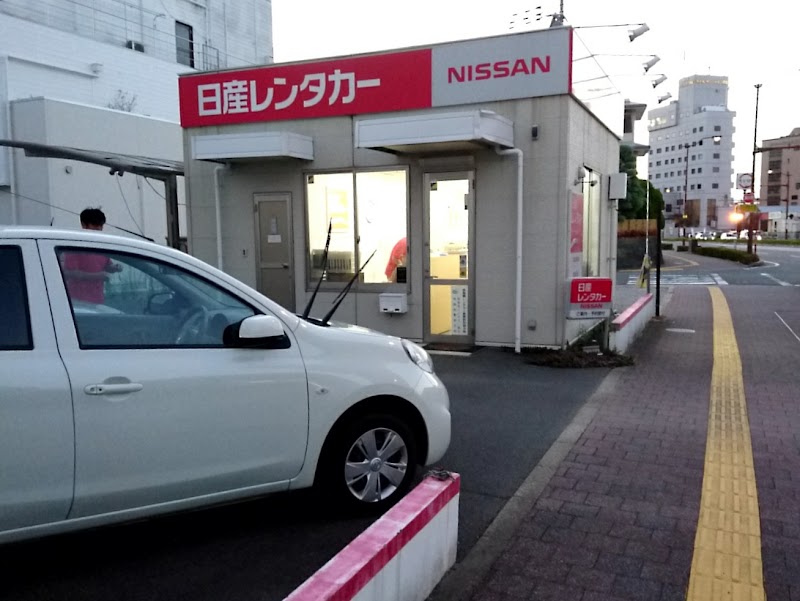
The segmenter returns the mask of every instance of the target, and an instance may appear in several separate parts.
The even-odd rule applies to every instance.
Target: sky
[[[696,74],[726,75],[729,80],[728,108],[734,111],[734,173],[752,171],[754,133],[759,141],[784,136],[800,125],[800,46],[799,42],[800,2],[767,0],[734,8],[735,3],[712,0],[563,0],[566,22],[576,28],[573,58],[596,55],[581,61],[573,76],[575,92],[582,98],[595,98],[589,105],[626,99],[647,104],[649,110],[658,106],[658,98],[668,93],[677,101],[679,79]],[[551,14],[559,10],[559,3],[552,0],[525,2],[518,0],[407,0],[392,3],[361,0],[273,0],[273,42],[275,63],[347,55],[548,28]],[[646,114],[635,130],[635,142],[647,144]],[[651,30],[630,43],[627,33],[644,22]],[[661,60],[645,75],[642,64],[656,54]],[[761,84],[758,101],[758,129],[755,133],[756,84]],[[652,81],[662,73],[668,79],[653,89]],[[602,77],[589,83],[574,83],[589,75]],[[760,154],[757,158],[756,173],[760,170]]]

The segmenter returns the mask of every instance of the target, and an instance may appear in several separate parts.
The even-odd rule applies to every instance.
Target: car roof
[[[0,225],[0,240],[9,239],[53,240],[68,242],[83,242],[110,243],[126,246],[130,248],[162,253],[191,262],[205,263],[181,251],[151,241],[129,236],[125,236],[93,230],[75,229],[63,229],[44,226],[18,226]]]
[[[139,238],[126,237],[99,231],[80,229],[68,229],[56,228],[45,226],[32,226],[24,225],[20,226],[10,225],[0,225],[0,238],[49,239],[96,241],[118,241],[122,240],[139,242]],[[155,244],[150,241],[140,240],[148,245]]]

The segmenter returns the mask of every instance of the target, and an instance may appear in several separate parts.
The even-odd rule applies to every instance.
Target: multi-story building
[[[794,128],[788,136],[763,141],[762,145],[763,151],[761,165],[760,188],[762,227],[779,238],[800,238],[800,203],[798,199],[800,194],[800,128]]]
[[[649,111],[649,141],[648,176],[653,185],[661,191],[664,197],[667,235],[674,233],[679,226],[698,231],[729,229],[733,201],[732,196],[734,113],[727,108],[728,90],[728,77],[705,75],[695,75],[679,80],[679,99]]]
[[[0,13],[0,138],[179,161],[183,160],[178,97],[178,75],[182,73],[268,63],[272,61],[272,17],[270,0],[1,0]],[[43,224],[77,227],[76,213],[87,205],[102,206],[110,222],[164,241],[164,202],[157,187],[137,176],[109,177],[107,167],[58,159],[30,158],[21,151],[0,146],[0,223]]]

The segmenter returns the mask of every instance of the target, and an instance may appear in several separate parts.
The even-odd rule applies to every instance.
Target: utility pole
[[[684,184],[683,207],[681,215],[681,222],[683,227],[682,231],[683,241],[683,246],[686,246],[686,222],[688,218],[688,177],[689,171],[688,167],[689,163],[689,151],[690,145],[689,143],[685,143],[686,152],[684,162]]]
[[[788,168],[789,161],[787,158],[787,174],[786,193],[785,224],[785,240],[788,240],[788,230],[789,212],[789,208],[791,196],[790,191],[791,191],[790,182],[791,178],[791,174]]]
[[[752,165],[751,192],[753,196],[755,200],[755,181],[756,155],[758,150],[757,143],[757,133],[758,113],[759,95],[762,84],[755,84],[756,92],[755,117],[754,126],[754,137],[753,148]],[[747,252],[752,254],[753,250],[753,213],[748,213],[748,225]]]

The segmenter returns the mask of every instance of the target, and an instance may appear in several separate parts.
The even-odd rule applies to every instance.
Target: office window
[[[717,189],[719,188],[719,184],[717,183],[712,183],[711,187],[713,188],[711,189]]]
[[[656,153],[659,154],[663,151],[662,150],[659,146],[659,148],[657,148]]]
[[[665,203],[665,210],[667,213],[671,213],[673,209],[671,203],[667,203],[666,205]]]
[[[660,179],[661,177],[661,173],[657,173],[656,175],[656,179]]]
[[[698,191],[700,189],[702,189],[702,184],[698,183],[697,186]]]
[[[387,283],[396,279],[396,272],[387,275],[386,271],[395,246],[403,243],[407,235],[408,190],[406,170],[392,170],[318,174],[306,175],[306,189],[310,274],[309,284],[315,284],[322,274],[324,249],[329,225],[331,229],[331,235],[325,281],[349,281],[368,258],[372,256],[360,277],[361,283]]]
[[[714,127],[714,131],[717,132],[721,131],[721,126],[719,125],[715,125]]]
[[[675,160],[673,157],[670,161],[670,164],[675,164]]]
[[[699,173],[697,174],[702,173],[703,169],[702,171],[702,167],[698,167],[700,168],[697,168],[697,173]]]
[[[696,169],[694,168],[691,169],[691,174],[695,174],[696,173]]]
[[[695,128],[697,127],[693,128],[692,132],[695,133],[697,133],[697,128]]]
[[[704,131],[704,127],[702,126],[699,127],[699,132],[703,132]]]
[[[679,176],[683,175],[683,170],[678,170],[677,173],[678,177]]]
[[[657,161],[656,164],[656,166],[661,166],[662,162],[661,161]]]
[[[675,176],[675,172],[674,171],[670,171],[670,177],[674,177]]]
[[[195,64],[194,56],[193,29],[190,25],[177,21],[176,20],[175,25],[176,51],[176,58],[178,63],[194,68]]]
[[[712,167],[712,172],[715,173],[719,173],[720,170],[719,167]]]
[[[714,158],[712,159],[720,159],[720,153],[713,153],[712,157]]]

